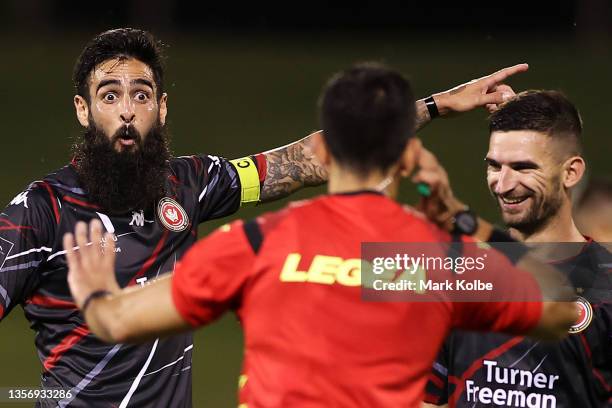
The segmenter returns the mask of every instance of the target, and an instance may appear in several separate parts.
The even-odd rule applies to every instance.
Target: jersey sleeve
[[[452,332],[445,341],[434,363],[426,385],[426,391],[424,399],[425,402],[436,405],[448,404],[448,388],[449,356],[451,344]]]
[[[465,301],[453,303],[453,327],[468,330],[502,332],[507,334],[522,335],[536,327],[540,320],[543,308],[541,291],[539,285],[535,279],[529,272],[519,269],[503,254],[483,243],[474,244],[469,238],[464,255],[476,258],[486,258],[486,280],[492,283],[494,290],[490,292],[490,298],[486,301]]]
[[[255,254],[245,234],[242,221],[238,221],[229,225],[223,226],[208,237],[200,241],[186,253],[173,274],[172,295],[174,303],[178,311],[185,321],[195,327],[209,323],[227,310],[238,307],[243,289],[250,275],[255,259]]]
[[[200,208],[200,217],[199,222],[223,217],[235,213],[241,206],[259,203],[260,189],[265,176],[265,162],[258,156],[252,156],[234,160],[229,160],[211,155],[195,155],[179,158],[186,166],[181,167],[186,168],[189,183],[196,191],[198,204]]]
[[[31,184],[27,189],[16,196],[0,214],[0,321],[16,305],[21,303],[28,298],[30,293],[37,283],[37,276],[35,272],[40,264],[46,260],[52,249],[59,220],[59,206],[52,191],[50,186],[43,182]]]

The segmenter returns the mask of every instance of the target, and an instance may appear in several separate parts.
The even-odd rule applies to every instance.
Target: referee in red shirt
[[[238,315],[245,333],[245,358],[238,399],[249,407],[333,406],[338,407],[419,407],[433,359],[449,330],[456,327],[560,338],[577,318],[577,312],[570,302],[368,302],[361,300],[361,242],[450,242],[450,231],[474,235],[461,238],[464,242],[511,239],[466,211],[464,205],[452,196],[445,183],[438,183],[442,173],[433,156],[413,137],[415,121],[415,101],[409,84],[398,72],[377,64],[359,64],[331,78],[322,96],[320,114],[323,131],[316,142],[315,153],[329,171],[328,194],[246,222],[238,221],[222,228],[194,246],[176,267],[175,272],[141,288],[120,289],[114,277],[114,250],[112,237],[103,240],[101,223],[93,221],[88,231],[84,222],[77,225],[75,235],[68,234],[63,238],[70,270],[68,278],[74,299],[83,312],[91,331],[107,342],[135,342],[204,326],[231,309]],[[426,212],[439,226],[394,201],[400,178],[407,176],[419,166],[418,178],[432,185],[432,194],[426,201]],[[492,251],[498,269],[511,278],[526,271],[555,271],[526,257],[507,256]],[[529,284],[513,278],[507,291],[528,290]],[[465,218],[472,216],[472,227],[466,226]],[[98,242],[104,242],[104,251],[100,251]]]

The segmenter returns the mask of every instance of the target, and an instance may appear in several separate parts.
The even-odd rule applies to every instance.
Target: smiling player
[[[547,257],[557,267],[563,270],[580,294],[578,304],[582,316],[571,329],[568,338],[552,345],[521,337],[453,331],[443,347],[429,383],[426,401],[433,404],[464,408],[470,407],[515,407],[564,408],[569,407],[600,408],[609,406],[612,394],[612,275],[610,271],[612,256],[606,248],[580,233],[572,217],[571,189],[581,180],[585,170],[585,161],[582,155],[582,122],[577,110],[565,96],[555,91],[528,91],[519,94],[491,115],[489,149],[486,157],[488,186],[499,206],[502,217],[513,236],[527,243],[541,244],[540,248],[550,253]],[[559,242],[573,244],[554,245]]]

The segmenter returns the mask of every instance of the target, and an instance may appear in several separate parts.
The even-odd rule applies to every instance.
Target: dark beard
[[[133,126],[121,127],[110,140],[102,130],[98,129],[90,118],[91,125],[85,132],[81,141],[74,145],[76,169],[81,183],[89,195],[89,200],[111,214],[119,214],[138,209],[150,210],[155,205],[156,201],[165,195],[165,183],[168,173],[168,161],[171,157],[165,128],[157,123],[144,139]],[[134,139],[135,145],[124,148],[119,152],[114,149],[117,141],[121,137]]]
[[[542,198],[543,202],[539,205],[534,205],[524,219],[514,222],[508,222],[507,226],[515,229],[526,236],[530,236],[544,229],[555,215],[558,213],[562,205],[563,201],[561,190],[561,181],[560,177],[556,177],[551,182],[551,189],[554,193],[550,197]]]

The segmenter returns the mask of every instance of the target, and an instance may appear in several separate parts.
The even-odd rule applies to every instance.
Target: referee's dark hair
[[[385,171],[398,161],[409,139],[414,133],[416,112],[414,95],[409,82],[398,72],[378,63],[360,63],[333,76],[325,87],[319,102],[320,118],[324,139],[333,157],[341,164],[361,174],[366,174],[373,170]]]
[[[499,109],[489,116],[489,129],[491,133],[497,131],[503,132],[510,131],[530,130],[543,133],[560,142],[566,155],[582,155],[581,135],[582,131],[582,120],[577,109],[562,92],[551,90],[528,90],[518,94],[513,98],[501,105]]]
[[[163,93],[164,61],[163,44],[154,38],[152,34],[144,30],[129,28],[120,28],[103,32],[92,39],[85,47],[76,61],[73,72],[73,81],[77,94],[81,96],[89,103],[90,99],[88,86],[90,73],[95,70],[97,66],[105,61],[116,58],[120,60],[132,58],[139,60],[151,68],[157,88],[157,95],[158,101]]]

